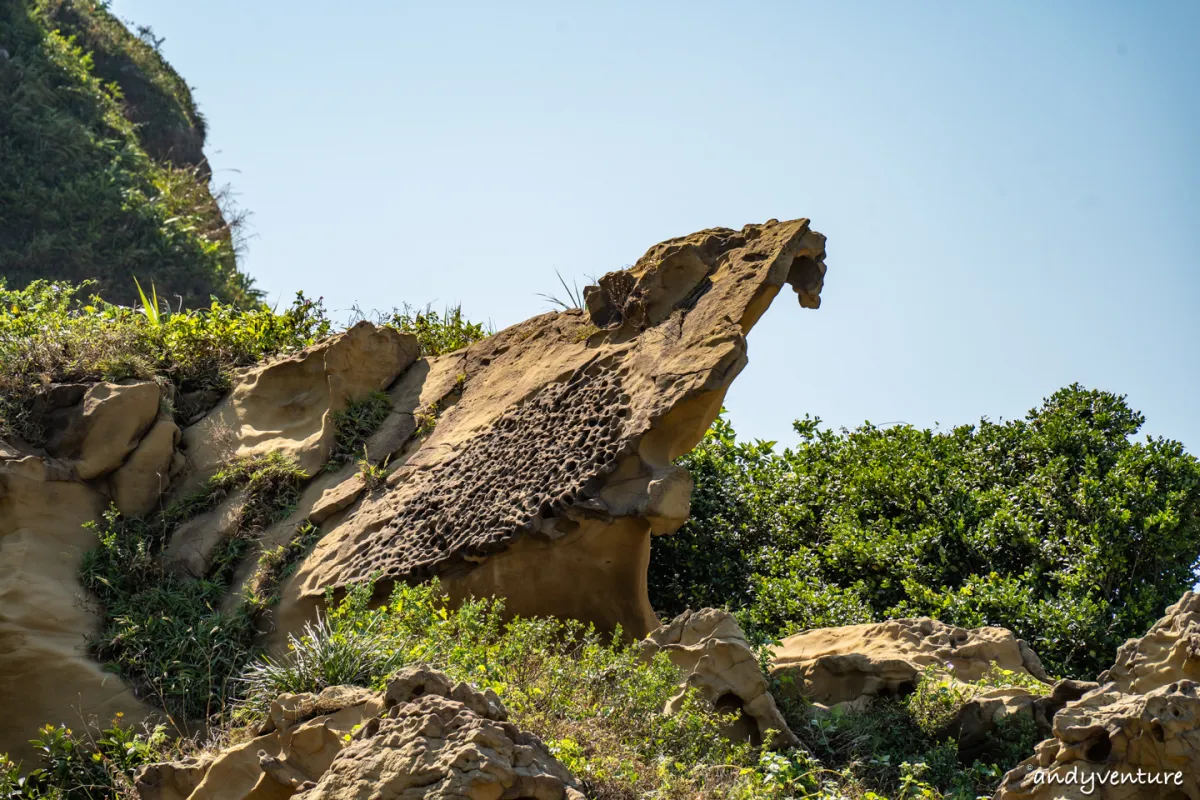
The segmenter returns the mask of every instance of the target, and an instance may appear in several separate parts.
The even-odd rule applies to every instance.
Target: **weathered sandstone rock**
[[[5,717],[0,729],[0,751],[22,761],[32,761],[33,751],[29,741],[45,723],[76,725],[95,716],[106,723],[117,711],[133,721],[147,712],[120,681],[88,656],[86,636],[98,631],[99,617],[84,601],[78,578],[82,555],[97,544],[95,533],[81,526],[100,515],[107,503],[105,496],[76,479],[69,464],[30,456],[18,457],[4,447],[0,461],[0,707]]]
[[[587,293],[588,309],[541,315],[460,351],[415,363],[390,390],[396,410],[369,451],[374,459],[392,455],[395,469],[382,492],[364,498],[326,535],[283,590],[278,626],[293,631],[313,614],[327,588],[341,589],[379,572],[385,583],[439,577],[453,597],[501,595],[512,614],[572,617],[641,637],[658,625],[647,598],[646,579],[651,534],[673,533],[687,516],[691,480],[673,461],[697,443],[719,411],[726,390],[746,362],[746,334],[785,282],[791,281],[805,306],[816,307],[824,273],[824,237],[810,230],[807,220],[772,221],[738,230],[712,229],[656,245],[629,270],[609,275]]]
[[[72,463],[81,479],[88,480],[112,473],[138,445],[159,414],[160,391],[158,385],[150,381],[124,384],[104,383],[91,384],[84,389],[81,384],[56,387],[48,401],[50,406],[40,420],[50,433],[45,449],[52,456]],[[63,402],[79,394],[78,401],[68,405]]]
[[[1115,666],[1100,674],[1101,685],[1065,707],[1053,718],[1053,737],[1039,744],[1035,755],[1007,773],[996,796],[998,800],[1152,800],[1200,800],[1200,686],[1192,676],[1200,675],[1200,595],[1188,591],[1143,637],[1129,640],[1119,649]]]
[[[201,579],[208,574],[218,547],[236,534],[249,496],[245,489],[238,489],[213,508],[186,521],[173,532],[162,557],[167,568],[178,573]]]
[[[678,711],[688,687],[696,687],[719,711],[740,711],[743,723],[738,730],[728,731],[731,736],[758,743],[766,741],[774,748],[798,746],[799,740],[791,731],[777,708],[760,665],[742,631],[731,614],[722,610],[708,608],[697,611],[686,611],[667,624],[650,633],[640,646],[647,657],[664,650],[672,662],[684,672],[685,678],[680,691],[667,705],[666,714]],[[768,740],[768,731],[775,731]]]
[[[125,516],[145,516],[156,509],[159,499],[168,489],[171,479],[170,471],[181,435],[179,428],[169,417],[160,417],[121,467],[115,471],[110,479],[111,495],[120,513]]]
[[[828,706],[879,694],[906,694],[914,688],[919,675],[926,666],[944,668],[961,681],[978,681],[993,666],[1048,682],[1048,678],[1035,652],[1005,628],[989,627],[967,630],[926,618],[808,630],[789,637],[773,650],[771,674],[782,680],[785,691]]]
[[[234,457],[253,457],[275,452],[294,458],[303,470],[313,475],[327,459],[335,434],[333,415],[352,401],[389,386],[419,355],[415,337],[364,321],[295,355],[247,369],[238,378],[231,392],[199,422],[186,428],[183,439],[187,452],[193,481],[201,480]]]
[[[391,681],[382,697],[352,687],[332,687],[315,695],[284,695],[274,705],[260,737],[224,751],[209,763],[156,764],[142,771],[136,784],[143,800],[235,800],[258,798],[414,800],[418,798],[472,800],[583,800],[582,787],[551,755],[540,740],[508,723],[504,707],[493,692],[478,692],[465,684],[452,685],[443,673],[416,667],[406,669]]]
[[[327,688],[319,694],[285,694],[272,703],[268,718],[256,738],[225,749],[210,759],[150,765],[138,774],[137,787],[141,800],[235,800],[242,798],[289,797],[296,789],[282,786],[272,774],[285,774],[283,766],[311,781],[323,774],[344,745],[346,736],[359,724],[383,712],[383,700],[378,694],[356,687],[336,686]]]
[[[996,794],[997,800],[1085,800],[1090,797],[1105,800],[1200,800],[1200,696],[1195,683],[1186,680],[1155,688],[1145,694],[1130,694],[1117,690],[1113,684],[1099,688],[1061,711],[1054,719],[1054,737],[1039,744],[1035,755],[1008,773]]]
[[[1117,691],[1145,693],[1159,687],[1185,680],[1200,683],[1200,594],[1188,591],[1142,638],[1128,640],[1119,650],[1114,666],[1100,675],[1098,680],[1102,683],[1113,683]]]

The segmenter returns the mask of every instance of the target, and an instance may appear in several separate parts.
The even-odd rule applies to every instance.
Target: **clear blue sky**
[[[208,151],[219,180],[231,182],[254,217],[246,267],[273,300],[303,289],[346,317],[350,307],[461,303],[468,315],[505,327],[548,308],[536,293],[558,290],[555,269],[579,281],[634,262],[652,243],[703,228],[806,215],[829,239],[823,309],[804,312],[784,295],[750,336],[750,363],[726,401],[740,434],[792,443],[791,420],[809,411],[835,426],[902,421],[924,426],[1020,416],[1055,389],[1073,381],[1124,393],[1149,418],[1145,431],[1178,439],[1200,452],[1200,47],[1200,4],[1193,2],[817,3],[464,3],[115,0],[114,11],[165,36],[164,52],[192,86],[211,129]]]

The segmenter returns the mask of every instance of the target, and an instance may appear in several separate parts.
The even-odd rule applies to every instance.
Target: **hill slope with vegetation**
[[[235,233],[239,218],[210,191],[210,170],[203,154],[205,126],[186,83],[162,57],[152,31],[144,28],[135,36],[98,0],[10,0],[0,5],[0,45],[8,54],[0,63],[0,218],[0,278],[12,288],[22,288],[35,280],[97,281],[97,289],[111,302],[131,306],[137,299],[134,277],[148,288],[153,283],[172,306],[206,306],[211,298],[246,306],[259,299],[252,280],[238,270]]]

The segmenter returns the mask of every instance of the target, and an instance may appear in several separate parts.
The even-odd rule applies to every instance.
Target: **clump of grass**
[[[416,426],[414,436],[418,438],[424,438],[431,434],[436,427],[440,413],[440,404],[435,404],[418,410],[414,414],[414,419]]]
[[[144,700],[157,703],[170,714],[189,719],[205,717],[222,710],[230,697],[230,679],[250,657],[254,631],[253,608],[240,607],[232,611],[220,611],[234,568],[254,534],[288,515],[307,476],[284,457],[274,454],[261,459],[240,461],[213,476],[202,488],[148,519],[124,518],[112,507],[99,522],[89,523],[99,538],[99,546],[85,555],[81,575],[83,586],[92,592],[104,609],[104,626],[92,645],[95,655],[125,679]],[[215,553],[208,575],[193,579],[165,569],[161,554],[171,532],[183,521],[211,509],[238,487],[245,487],[247,499],[242,509],[237,534]]]
[[[565,311],[582,309],[584,305],[583,294],[575,281],[569,286],[557,268],[556,275],[565,293],[566,300],[550,293],[538,293],[540,298]]]
[[[431,357],[461,349],[485,338],[493,332],[488,326],[468,320],[464,315],[460,305],[448,306],[440,313],[432,309],[432,305],[428,304],[423,308],[415,307],[405,303],[402,308],[394,308],[389,312],[376,311],[368,313],[356,306],[352,320],[369,318],[378,325],[385,325],[416,336],[422,357]]]
[[[261,611],[278,602],[278,588],[295,569],[298,564],[320,538],[323,532],[308,520],[296,526],[294,535],[287,543],[265,550],[260,554],[254,575],[243,589],[242,599],[246,607],[253,611]]]
[[[380,488],[384,483],[388,474],[387,467],[391,456],[386,457],[382,462],[374,463],[370,460],[364,446],[363,455],[358,461],[359,474],[368,492],[372,492]]]
[[[356,454],[361,451],[367,438],[377,430],[392,410],[391,397],[384,391],[375,391],[361,399],[350,402],[345,409],[335,414],[334,419],[336,438],[326,466],[327,471],[335,471],[355,459]]]

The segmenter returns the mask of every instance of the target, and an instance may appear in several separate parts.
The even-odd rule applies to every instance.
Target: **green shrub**
[[[212,477],[203,488],[148,519],[123,518],[113,507],[100,522],[89,524],[98,534],[99,546],[85,555],[81,575],[83,586],[92,592],[104,609],[104,626],[93,644],[95,654],[134,688],[138,696],[183,719],[203,718],[223,712],[234,688],[230,681],[251,657],[256,607],[244,605],[221,611],[235,566],[252,536],[290,513],[306,475],[282,457],[274,454],[262,459],[238,462]],[[213,508],[238,486],[248,493],[235,536],[218,550],[206,577],[193,578],[165,569],[160,556],[170,534],[185,520]]]
[[[794,424],[803,441],[795,448],[777,452],[772,442],[739,442],[729,422],[718,419],[702,443],[680,461],[695,477],[691,518],[676,535],[655,539],[650,571],[651,602],[663,614],[704,606],[729,606],[752,636],[765,641],[808,628],[926,615],[966,627],[1003,625],[1031,644],[1052,674],[1090,678],[1109,665],[1124,639],[1142,634],[1194,582],[1200,551],[1200,463],[1177,442],[1160,438],[1131,441],[1145,419],[1118,396],[1073,385],[1055,393],[1023,420],[960,426],[940,433],[904,425],[883,429],[867,424],[853,431],[818,430],[819,420],[807,418]]]
[[[9,56],[0,75],[0,205],[0,275],[19,288],[41,277],[76,282],[96,278],[106,298],[133,304],[132,276],[156,281],[165,296],[191,306],[207,303],[211,296],[240,305],[253,305],[261,295],[237,268],[234,235],[208,185],[209,171],[202,154],[204,129],[186,86],[151,45],[126,31],[101,2],[87,0],[13,0],[0,5],[0,27]]]
[[[90,725],[80,734],[65,726],[45,725],[32,742],[39,753],[37,765],[22,777],[19,765],[0,754],[0,797],[27,800],[107,800],[133,796],[132,781],[139,767],[164,759],[169,751],[166,726],[136,727],[123,724],[119,713],[107,726]]]
[[[1027,685],[1029,679],[996,669],[977,682],[952,681],[940,670],[927,668],[919,678],[915,691],[905,698],[875,697],[864,710],[845,712],[839,709],[820,712],[802,701],[784,700],[781,704],[785,717],[810,754],[806,781],[810,784],[820,776],[828,792],[840,792],[842,796],[919,797],[972,800],[981,795],[992,795],[1004,773],[1031,754],[1039,737],[1031,715],[1021,714],[1001,721],[993,737],[988,759],[962,763],[953,729],[961,711],[971,700],[989,689]],[[822,767],[825,772],[813,773],[813,763]]]
[[[483,324],[471,322],[464,317],[460,306],[448,307],[440,314],[428,306],[422,309],[405,304],[402,309],[394,309],[389,313],[376,312],[374,316],[378,324],[389,326],[416,336],[422,356],[434,356],[460,349],[485,338],[492,333]],[[356,310],[358,315],[362,316],[361,310]]]
[[[22,290],[7,289],[0,278],[0,435],[14,432],[36,442],[41,434],[27,419],[28,403],[43,383],[141,378],[169,382],[182,391],[227,387],[231,370],[276,355],[301,349],[330,334],[333,328],[320,301],[311,301],[299,293],[291,306],[279,314],[264,307],[240,309],[214,302],[204,309],[175,313],[159,308],[131,308],[114,305],[93,296],[88,302],[82,298],[94,286],[87,282],[77,285],[37,280]],[[155,286],[146,287],[156,297]]]

